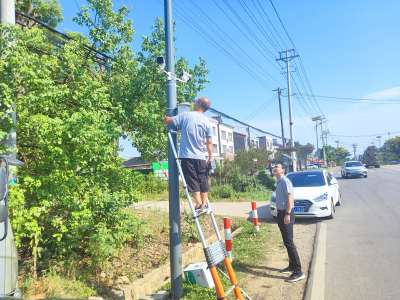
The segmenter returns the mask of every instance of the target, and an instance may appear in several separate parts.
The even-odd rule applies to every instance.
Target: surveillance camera
[[[163,69],[165,64],[165,61],[163,57],[157,57],[157,62],[159,66],[160,69]]]
[[[181,77],[183,81],[188,82],[191,80],[192,77],[193,76],[183,71],[180,73],[180,77]]]

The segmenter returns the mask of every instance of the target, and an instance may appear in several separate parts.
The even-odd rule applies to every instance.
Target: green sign
[[[153,174],[157,177],[167,178],[168,174],[168,162],[163,162],[157,163],[159,162],[153,162],[152,164],[153,170]]]

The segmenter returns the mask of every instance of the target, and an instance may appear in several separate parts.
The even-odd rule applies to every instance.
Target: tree
[[[380,150],[381,150],[381,158],[383,161],[400,160],[400,137],[397,136],[393,138],[386,140]]]
[[[338,162],[339,166],[347,157],[351,156],[351,153],[346,149],[342,147],[336,147],[334,151],[336,155],[336,159],[334,159]]]
[[[58,0],[15,0],[17,10],[37,19],[50,26],[56,28],[58,24],[62,23],[63,19],[62,14],[62,9]],[[20,18],[17,20],[26,25],[33,26],[32,21],[27,20],[23,18]]]
[[[259,172],[265,170],[269,163],[269,157],[271,153],[264,148],[249,147],[251,148],[248,151],[240,150],[236,152],[234,160],[234,164],[240,168],[242,174],[247,175],[245,176],[252,175],[255,177],[255,184],[257,188],[257,176]]]

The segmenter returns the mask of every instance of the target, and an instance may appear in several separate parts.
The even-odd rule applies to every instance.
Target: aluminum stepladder
[[[208,199],[207,200],[207,204],[209,212],[218,241],[208,246],[207,245],[205,240],[197,217],[195,213],[194,207],[180,166],[177,152],[175,148],[171,134],[177,134],[177,131],[171,131],[168,132],[168,136],[178,169],[187,197],[190,208],[192,212],[194,221],[202,243],[208,266],[216,288],[218,300],[226,299],[229,293],[233,290],[238,300],[243,300],[243,296],[240,289],[238,282],[235,275],[230,261],[223,242],[221,238],[215,218]],[[217,264],[223,261],[224,262],[232,285],[225,294],[222,284],[217,271]]]

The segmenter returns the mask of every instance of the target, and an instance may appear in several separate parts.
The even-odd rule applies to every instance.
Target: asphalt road
[[[342,198],[342,206],[336,208],[335,219],[322,221],[327,223],[326,248],[325,279],[325,300],[352,299],[400,299],[400,282],[399,278],[400,262],[400,165],[393,166],[383,166],[377,169],[369,168],[368,178],[341,179],[340,168],[336,168],[332,173],[338,180]]]

